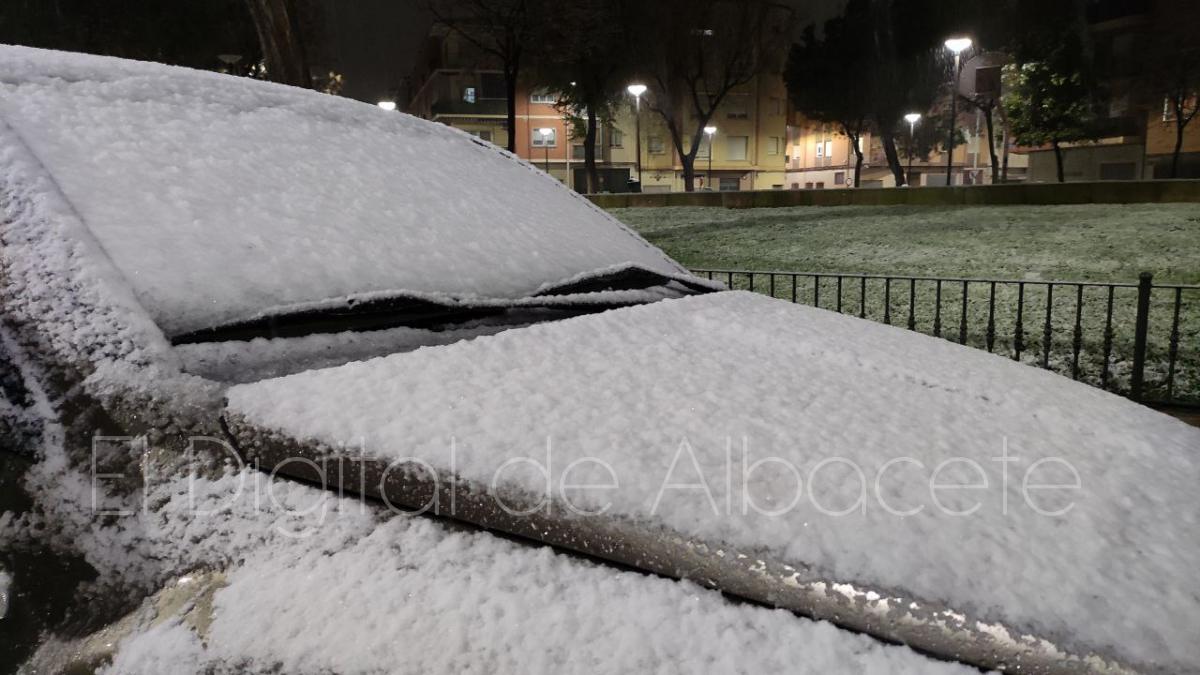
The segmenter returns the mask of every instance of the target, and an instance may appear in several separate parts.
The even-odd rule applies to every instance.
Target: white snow
[[[129,283],[115,267],[48,174],[0,113],[0,248],[0,281],[6,320],[38,325],[45,350],[64,362],[96,362],[117,358],[132,363],[175,363],[166,340],[139,303]]]
[[[547,477],[530,465],[500,467],[516,457],[547,464],[556,496],[563,484],[612,483],[608,473],[589,463],[565,478],[562,471],[574,461],[597,457],[612,469],[618,489],[569,491],[575,506],[667,525],[688,536],[769,554],[783,561],[811,565],[836,580],[904,591],[974,616],[1138,663],[1182,669],[1200,661],[1194,628],[1200,621],[1200,594],[1193,578],[1200,561],[1200,499],[1200,430],[1107,393],[976,350],[869,322],[745,293],[723,293],[618,310],[230,389],[229,409],[256,424],[295,437],[358,448],[385,459],[413,457],[472,481],[544,494]],[[930,490],[934,473],[938,483],[962,486],[986,482],[987,489]],[[1073,484],[1076,471],[1080,489],[1025,490],[1027,484]],[[776,462],[750,467],[773,456],[791,464],[796,473]]]
[[[12,581],[12,577],[4,570],[0,568],[0,619],[4,619],[7,614],[10,603],[10,589]]]
[[[108,673],[120,675],[194,673],[225,667],[231,672],[344,673],[677,673],[968,673],[968,668],[932,661],[915,653],[784,612],[732,604],[716,593],[688,584],[608,568],[543,549],[516,544],[482,532],[459,531],[420,517],[384,517],[328,493],[284,482],[254,491],[254,474],[244,473],[201,483],[195,493],[201,509],[224,504],[212,517],[189,517],[181,496],[158,511],[166,528],[201,550],[220,550],[238,562],[226,572],[228,585],[215,594],[213,620],[203,639],[180,621],[166,622],[124,640]],[[281,527],[304,536],[283,536]],[[306,519],[294,514],[312,508]]]
[[[0,120],[10,128],[4,146],[23,141],[53,178],[63,196],[136,291],[137,297],[166,334],[178,334],[240,319],[267,308],[382,291],[508,298],[529,294],[541,286],[596,269],[629,263],[673,275],[683,272],[673,261],[607,214],[525,162],[455,129],[349,100],[266,83],[145,63],[0,45]]]
[[[483,324],[438,331],[401,327],[378,331],[317,334],[291,338],[258,338],[247,341],[211,342],[179,345],[173,348],[182,361],[184,371],[216,381],[243,383],[290,374],[313,368],[323,368],[428,346],[447,344],[508,329],[513,325]]]
[[[40,391],[34,397],[49,426],[40,460],[28,472],[25,485],[38,510],[18,517],[0,516],[0,542],[30,541],[79,554],[100,574],[94,585],[112,592],[152,592],[179,575],[202,569],[222,570],[229,584],[215,594],[212,622],[202,637],[187,622],[171,621],[143,628],[120,643],[108,675],[269,672],[410,673],[508,672],[601,673],[633,672],[968,673],[973,671],[784,612],[730,603],[717,594],[686,584],[614,569],[426,519],[392,515],[375,506],[237,467],[217,478],[187,474],[172,456],[149,452],[135,470],[145,475],[146,488],[126,495],[109,492],[88,466],[72,466],[63,435]],[[97,509],[125,515],[98,518]]]

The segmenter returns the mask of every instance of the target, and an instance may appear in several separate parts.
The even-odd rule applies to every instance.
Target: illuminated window
[[[532,131],[532,145],[535,147],[556,147],[557,143],[556,140],[557,134],[556,130],[550,129],[549,135],[544,135],[539,128]]]
[[[558,99],[556,96],[545,89],[534,90],[530,97],[531,103],[553,105],[557,103]]]

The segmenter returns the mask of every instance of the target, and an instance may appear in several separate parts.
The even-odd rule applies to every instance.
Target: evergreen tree
[[[862,138],[867,129],[872,110],[872,88],[864,74],[871,67],[863,31],[846,14],[826,21],[822,36],[817,38],[815,25],[808,25],[791,51],[785,73],[785,79],[794,108],[810,120],[836,125],[849,140],[856,157],[854,173],[854,187],[861,187],[861,172],[864,160]]]
[[[601,188],[597,168],[597,139],[599,126],[611,123],[615,107],[624,95],[624,88],[631,66],[627,36],[622,27],[631,16],[624,16],[631,3],[620,0],[534,0],[540,6],[534,13],[540,16],[554,15],[554,23],[544,22],[535,29],[532,44],[532,82],[558,93],[559,108],[571,118],[581,122],[573,130],[573,137],[583,139],[586,192],[596,192]]]
[[[1095,139],[1095,112],[1086,78],[1078,63],[1078,45],[1068,42],[1055,50],[1044,59],[1008,67],[1009,90],[1005,97],[1004,104],[1015,139],[1019,144],[1034,146],[1050,145],[1055,153],[1058,182],[1065,182],[1062,144]]]

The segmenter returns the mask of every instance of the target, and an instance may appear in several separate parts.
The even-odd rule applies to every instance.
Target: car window
[[[230,323],[272,308],[377,292],[420,294],[449,297],[516,298],[588,271],[629,263],[670,275],[682,272],[677,264],[612,218],[537,169],[494,147],[448,127],[350,100],[256,81],[143,63],[4,46],[0,54],[0,120],[12,127],[41,163],[163,331],[174,335]]]

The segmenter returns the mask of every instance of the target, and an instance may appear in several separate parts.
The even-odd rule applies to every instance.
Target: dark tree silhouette
[[[1171,6],[1170,11],[1160,13],[1140,41],[1137,52],[1140,56],[1136,81],[1153,111],[1162,100],[1165,115],[1163,123],[1172,126],[1175,138],[1168,178],[1178,178],[1186,128],[1195,120],[1200,110],[1200,5],[1194,1]]]
[[[558,93],[560,109],[573,118],[581,118],[587,192],[596,192],[600,187],[597,165],[597,134],[600,124],[612,121],[614,106],[622,99],[631,64],[627,36],[624,29],[627,20],[633,20],[631,3],[624,0],[533,0],[538,16],[553,12],[556,21],[539,23],[533,31],[531,81]]]
[[[266,76],[272,81],[298,87],[309,88],[313,87],[301,26],[301,10],[296,0],[245,0],[254,22],[266,67]]]
[[[814,24],[805,28],[799,41],[793,47],[784,73],[793,107],[810,120],[837,125],[849,139],[856,158],[854,186],[861,187],[861,173],[864,157],[861,139],[867,130],[872,111],[872,87],[863,74],[869,67],[871,58],[866,50],[864,32],[846,14],[826,22],[822,36],[818,39]]]
[[[501,67],[505,83],[507,104],[508,150],[516,153],[516,92],[530,38],[534,31],[537,14],[531,10],[533,0],[462,0],[455,2],[444,0],[427,0],[427,4],[436,21],[458,35],[485,54],[495,58]]]
[[[794,14],[787,7],[769,0],[657,0],[640,5],[638,20],[630,25],[639,72],[648,87],[647,106],[664,121],[681,165],[685,190],[694,192],[695,158],[704,141],[704,130],[717,110],[733,90],[765,72],[779,72]]]

